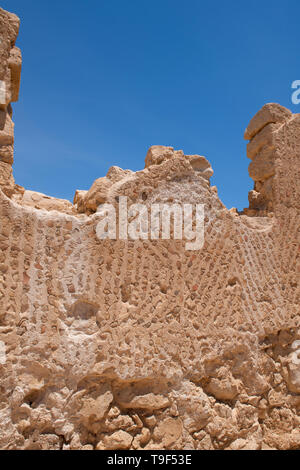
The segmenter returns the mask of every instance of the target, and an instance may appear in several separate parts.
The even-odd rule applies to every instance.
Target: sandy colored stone
[[[75,206],[78,213],[82,213],[85,212],[85,197],[87,193],[87,191],[83,190],[77,190],[75,193],[75,195],[73,201],[74,206]]]
[[[98,450],[128,450],[132,444],[133,438],[130,434],[122,430],[115,433],[110,436],[105,436],[104,441],[103,439],[103,444],[98,445],[97,451]]]
[[[133,449],[138,450],[142,449],[146,445],[148,444],[151,438],[151,434],[148,428],[143,428],[141,434],[136,435],[132,443],[132,445]]]
[[[81,418],[89,420],[91,419],[96,420],[102,420],[107,412],[109,411],[110,405],[114,399],[113,395],[110,390],[109,390],[104,393],[100,395],[95,399],[91,398],[84,398],[82,401],[83,405],[80,411]]]
[[[1,33],[0,56],[0,80],[5,82],[6,94],[4,102],[0,104],[0,109],[6,110],[13,97],[13,92],[14,84],[12,79],[12,75],[9,62],[11,52],[14,48],[15,41],[16,41],[19,29],[20,20],[15,14],[9,13],[2,9],[0,9],[0,29]]]
[[[155,440],[160,441],[164,449],[166,449],[175,444],[182,436],[182,431],[183,431],[181,419],[167,418],[160,423],[157,427],[154,432],[154,436]]]
[[[96,212],[100,204],[103,204],[107,202],[107,194],[112,184],[108,178],[104,177],[98,179],[94,182],[92,186],[85,196],[84,201],[86,210]]]
[[[14,124],[12,121],[12,114],[11,101],[17,101],[20,82],[20,77],[22,61],[20,50],[14,46],[19,30],[19,18],[15,15],[7,12],[0,8],[0,33],[1,37],[0,50],[0,144],[0,187],[7,196],[11,197],[15,190],[11,167],[10,170],[6,165],[13,165]]]
[[[206,389],[208,393],[212,395],[219,400],[224,401],[233,400],[237,396],[238,392],[238,383],[231,379],[231,380],[226,377],[222,377],[218,379],[212,378],[209,384]]]
[[[3,126],[3,121],[0,120],[0,144],[1,146],[5,146],[12,145],[14,142],[14,125],[9,114],[5,112],[5,116],[6,118]]]
[[[12,168],[10,164],[0,161],[0,186],[2,189],[3,193],[9,197],[11,197],[14,191],[14,180],[12,172]]]
[[[282,123],[288,120],[292,117],[292,113],[287,109],[280,105],[276,103],[269,103],[264,105],[262,109],[256,114],[250,122],[245,132],[244,136],[245,140],[251,140],[257,134],[267,125],[271,123]]]
[[[174,148],[165,146],[155,145],[150,148],[146,156],[145,163],[145,168],[146,168],[152,165],[160,165],[162,162],[167,160],[173,158],[174,154]]]
[[[152,411],[161,409],[166,408],[171,404],[168,398],[160,395],[156,395],[152,393],[140,396],[135,396],[134,394],[126,393],[121,393],[118,397],[118,402],[124,407],[130,409],[143,409]]]
[[[32,207],[37,209],[49,211],[56,211],[68,213],[72,213],[72,209],[73,207],[70,201],[55,198],[33,191],[25,190],[20,201],[24,206]]]
[[[18,101],[21,77],[22,57],[20,49],[16,47],[13,47],[13,49],[11,49],[9,58],[8,63],[11,73],[11,101],[14,102]]]
[[[207,159],[199,155],[187,155],[170,147],[154,146],[147,153],[145,169],[135,172],[112,166],[105,177],[97,178],[92,187],[75,192],[74,204],[23,188],[14,182],[12,169],[14,140],[11,102],[18,96],[21,56],[15,45],[19,24],[18,18],[0,9],[0,79],[5,83],[6,91],[0,113],[0,450],[56,450],[181,449],[213,450],[300,449],[300,376],[299,372],[300,340],[300,233],[299,229],[300,207],[300,117],[277,104],[268,104],[253,118],[246,133],[251,161],[248,171],[255,184],[249,195],[249,206],[243,211],[226,208],[219,198],[217,188],[209,186],[213,171]],[[107,201],[119,208],[122,196],[127,196],[128,204],[143,203],[149,210],[152,204],[203,204],[205,208],[205,240],[203,248],[197,251],[187,251],[184,240],[99,240],[97,236],[98,205]]]
[[[288,387],[290,391],[300,395],[300,339],[292,343],[291,347],[292,351],[287,359],[287,364],[288,374],[286,378]],[[282,397],[281,400],[282,402]]]
[[[275,175],[275,168],[274,153],[272,149],[265,148],[267,149],[261,152],[255,156],[249,166],[249,174],[251,178],[255,181],[263,181]]]
[[[247,154],[248,158],[252,160],[261,150],[268,151],[274,148],[274,141],[275,133],[278,127],[276,124],[269,124],[262,129],[247,145]]]
[[[14,154],[12,145],[3,145],[5,146],[0,146],[0,161],[12,165],[13,163],[13,156]]]
[[[208,161],[205,157],[197,155],[188,155],[186,156],[185,156],[189,161],[193,169],[198,172],[205,178],[209,180],[213,175],[214,173],[209,162]]]

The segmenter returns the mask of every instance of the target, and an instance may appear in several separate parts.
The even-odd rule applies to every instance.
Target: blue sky
[[[298,114],[300,107],[291,103],[291,83],[300,78],[300,0],[223,1],[169,0],[9,0],[1,2],[1,7],[17,14],[22,19],[18,45],[23,51],[23,65],[20,101],[14,105],[15,135],[15,156],[14,175],[19,185],[54,196],[72,200],[76,189],[88,189],[96,178],[105,175],[109,167],[115,165],[135,170],[143,168],[147,149],[155,144],[172,146],[189,154],[200,154],[209,158],[215,173],[211,184],[217,185],[220,197],[227,207],[248,207],[248,191],[254,186],[248,175],[249,161],[246,156],[246,143],[243,139],[244,130],[252,116],[267,102],[278,102]]]

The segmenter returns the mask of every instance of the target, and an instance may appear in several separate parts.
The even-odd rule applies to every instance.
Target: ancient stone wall
[[[249,171],[255,185],[249,196],[249,207],[242,213],[224,208],[215,187],[210,186],[211,166],[203,156],[185,154],[170,147],[153,146],[146,156],[146,168],[135,173],[112,166],[106,177],[97,179],[89,191],[77,191],[73,204],[24,189],[14,183],[11,170],[13,137],[10,102],[17,99],[21,64],[20,51],[14,47],[19,23],[15,16],[0,10],[0,31],[3,39],[0,45],[0,80],[5,83],[6,97],[1,109],[0,160],[0,449],[300,449],[300,325],[300,118],[277,104],[268,104],[252,119],[245,134],[248,143]],[[149,207],[154,203],[205,204],[205,243],[200,251],[187,251],[184,240],[100,240],[97,234],[98,204],[111,203],[118,207],[122,196],[127,196],[128,204],[140,202]]]
[[[19,19],[14,15],[6,12],[0,8],[0,36],[1,40],[0,45],[0,186],[2,190],[7,196],[11,196],[14,187],[14,183],[11,166],[13,161],[14,126],[12,120],[12,113],[11,102],[17,101],[19,92],[21,68],[21,54],[19,49],[15,45],[19,28]]]

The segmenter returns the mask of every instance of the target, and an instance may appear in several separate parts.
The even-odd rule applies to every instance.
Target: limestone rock
[[[127,177],[134,174],[135,173],[130,170],[123,170],[123,169],[116,166],[114,166],[110,168],[106,176],[112,183],[114,183],[118,182]]]
[[[100,395],[96,399],[90,398],[83,398],[82,402],[83,405],[79,413],[83,419],[88,421],[92,419],[96,421],[99,421],[103,419],[105,415],[109,410],[111,404],[113,400],[113,395],[110,390],[108,390]]]
[[[297,341],[296,341],[292,344],[292,348],[293,352],[290,355],[288,361],[288,381],[287,379],[288,386],[291,391],[295,393],[300,394],[300,340]]]
[[[96,212],[100,204],[103,204],[107,202],[107,198],[108,190],[112,187],[112,182],[108,178],[104,177],[96,180],[90,189],[86,194],[84,198],[84,202],[86,210]]]
[[[12,121],[11,118],[8,113],[4,113],[6,118],[4,124],[1,118],[0,125],[0,145],[3,146],[13,145],[14,141],[14,126]]]
[[[269,124],[262,129],[247,145],[247,155],[249,159],[253,159],[262,149],[268,150],[274,148],[274,136],[277,129],[278,128],[276,124]]]
[[[229,450],[245,450],[243,451],[252,450],[260,450],[261,448],[260,443],[257,442],[253,439],[248,440],[244,439],[237,439],[226,449]]]
[[[141,434],[139,434],[135,437],[133,442],[132,445],[134,449],[139,449],[144,447],[150,441],[151,435],[149,429],[145,428],[143,428]]]
[[[103,450],[101,449],[112,450],[128,450],[132,444],[133,438],[130,434],[122,430],[115,433],[110,436],[105,436],[104,441],[103,439],[103,444],[101,443],[98,445],[97,450]]]
[[[157,145],[156,146],[152,146],[148,151],[145,162],[145,168],[147,168],[152,165],[159,165],[164,161],[168,160],[179,154],[183,156],[183,151],[175,152],[173,147],[169,147]]]
[[[13,163],[14,156],[13,147],[12,145],[2,145],[4,146],[0,146],[0,162],[8,163],[8,164],[12,165]]]
[[[245,132],[245,140],[251,140],[257,134],[267,125],[271,123],[282,123],[289,120],[292,116],[292,113],[287,109],[280,105],[276,103],[269,103],[264,105],[262,109],[256,114],[250,122]]]
[[[225,401],[232,400],[237,396],[238,392],[238,386],[235,381],[229,380],[225,377],[218,379],[212,378],[209,384],[206,389],[208,393],[212,395],[219,400]]]
[[[205,157],[197,155],[186,155],[188,156],[184,156],[189,160],[191,165],[195,171],[199,172],[203,177],[209,180],[213,175],[214,173],[209,162],[208,161]]]
[[[167,418],[159,424],[155,430],[154,437],[156,440],[161,442],[163,449],[167,449],[181,439],[183,430],[182,425],[181,419]]]
[[[0,186],[2,190],[6,196],[11,197],[14,191],[14,180],[12,172],[12,168],[9,164],[2,161],[0,161]]]
[[[173,147],[157,146],[152,146],[149,150],[146,157],[145,164],[145,169],[153,165],[161,165],[162,163],[174,158],[182,157],[188,160],[195,171],[200,172],[203,177],[209,180],[212,175],[213,175],[213,171],[210,164],[206,158],[202,156],[196,155],[184,155],[183,150],[176,151]]]
[[[21,77],[22,57],[20,49],[16,47],[14,47],[10,52],[10,56],[8,62],[9,67],[11,71],[11,101],[14,102],[18,101],[19,95],[20,83]]]
[[[26,190],[23,194],[21,202],[25,206],[33,207],[37,209],[49,211],[57,211],[65,213],[72,213],[72,204],[67,200],[63,200],[44,195],[44,194],[32,191]]]
[[[133,200],[140,199],[145,202],[153,191],[153,187],[157,186],[160,181],[185,180],[189,177],[196,176],[198,179],[198,185],[209,184],[209,179],[213,175],[213,171],[208,161],[203,157],[197,155],[185,156],[182,151],[167,150],[169,153],[160,154],[162,147],[155,146],[153,151],[158,153],[162,158],[159,164],[152,164],[144,170],[135,173],[129,170],[123,170],[117,167],[111,167],[106,176],[98,179],[95,181],[89,191],[85,192],[81,191],[77,191],[75,195],[74,202],[77,206],[77,210],[81,213],[94,214],[102,204],[108,203],[114,204],[119,202],[120,196],[126,196]]]
[[[75,206],[78,213],[84,213],[86,208],[85,205],[85,198],[88,191],[82,190],[77,190],[75,193],[74,199],[73,202],[74,206]]]
[[[119,403],[125,408],[132,409],[142,409],[151,411],[166,408],[171,404],[168,398],[160,395],[156,395],[152,393],[147,394],[139,396],[135,396],[127,392],[123,393],[120,393],[117,398]]]
[[[15,191],[11,168],[3,165],[13,165],[14,125],[12,121],[12,111],[10,103],[13,101],[17,101],[20,82],[21,66],[22,62],[21,53],[19,49],[15,47],[15,43],[19,29],[19,20],[16,15],[7,12],[0,8],[0,29],[1,33],[0,54],[0,162],[1,166],[0,171],[0,188],[8,197],[12,197]]]
[[[0,46],[0,81],[5,84],[5,96],[4,101],[0,103],[0,109],[6,110],[8,105],[12,100],[12,92],[13,88],[11,76],[11,72],[9,64],[9,58],[14,46],[18,34],[20,21],[16,15],[9,13],[2,9],[0,9],[0,16],[1,38],[2,40]]]
[[[251,178],[255,181],[263,181],[275,175],[275,170],[274,153],[271,149],[267,149],[261,152],[257,155],[253,159],[249,166],[249,174]]]
[[[255,186],[249,194],[249,207],[242,212],[224,206],[209,181],[213,173],[207,158],[197,155],[187,155],[170,147],[154,146],[148,151],[145,169],[135,172],[112,166],[105,177],[96,180],[89,191],[76,191],[74,203],[27,190],[15,184],[12,171],[14,140],[11,103],[18,96],[21,56],[15,45],[19,24],[18,18],[0,9],[0,95],[0,450],[136,450],[198,449],[205,450],[296,449],[300,447],[300,368],[300,289],[299,225],[300,209],[300,117],[275,104],[268,104],[253,118],[246,133],[250,162],[249,171]],[[128,205],[139,204],[146,210],[174,203],[179,208],[187,204],[204,206],[204,244],[196,250],[186,249],[186,240],[173,237],[175,228],[170,225],[170,238],[116,239],[98,239],[97,228],[101,214],[97,211],[99,204],[107,202],[120,209],[123,195],[127,197]],[[138,216],[132,213],[127,224],[136,223]],[[168,220],[166,212],[159,219]],[[198,224],[190,219],[193,229]]]

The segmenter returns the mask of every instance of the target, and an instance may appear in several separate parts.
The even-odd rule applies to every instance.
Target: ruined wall
[[[14,126],[12,120],[12,113],[11,102],[17,101],[19,92],[21,68],[21,54],[19,49],[15,45],[19,28],[19,19],[14,15],[6,12],[0,9],[0,107],[0,186],[2,190],[7,196],[11,196],[14,187],[14,183],[11,166],[13,161]]]
[[[256,185],[249,196],[249,207],[242,214],[225,208],[209,181],[213,171],[204,156],[188,156],[169,147],[152,147],[147,154],[145,169],[135,173],[112,166],[105,178],[97,179],[89,191],[76,191],[74,204],[22,189],[14,184],[11,172],[12,159],[0,158],[0,354],[0,449],[300,449],[300,331],[299,326],[300,292],[300,118],[279,105],[269,103],[254,117],[244,136],[248,140],[249,172]],[[205,205],[205,244],[200,251],[187,251],[182,240],[99,240],[96,234],[98,205],[108,201],[118,206],[120,196],[127,196],[129,202],[201,203]],[[20,69],[20,53],[14,47],[18,26],[16,17],[0,10],[1,45],[0,79],[5,80],[7,97],[2,110],[4,123],[0,133],[1,155],[11,154],[13,140],[10,102],[17,98]]]

